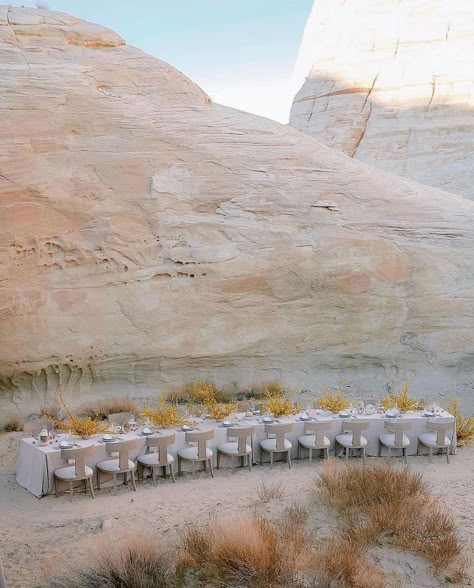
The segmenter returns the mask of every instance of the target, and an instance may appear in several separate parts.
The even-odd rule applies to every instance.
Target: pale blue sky
[[[61,11],[107,26],[117,31],[129,43],[172,64],[196,82],[216,101],[286,122],[291,102],[291,94],[295,89],[290,82],[294,64],[306,21],[314,0],[48,0],[49,9]],[[26,6],[35,6],[35,0],[27,0],[20,3]]]

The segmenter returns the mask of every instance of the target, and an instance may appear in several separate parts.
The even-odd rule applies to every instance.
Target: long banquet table
[[[37,497],[41,497],[54,491],[54,470],[67,464],[61,457],[61,451],[57,442],[46,446],[40,446],[34,438],[21,439],[16,477],[17,483]],[[378,437],[384,432],[384,421],[388,419],[382,414],[360,415],[356,420],[368,420],[370,424],[369,429],[363,432],[368,441],[365,453],[369,456],[377,456],[379,445]],[[420,412],[408,412],[403,415],[403,419],[412,423],[412,428],[407,434],[410,440],[408,455],[414,455],[417,451],[417,436],[425,431],[428,419]],[[87,461],[87,465],[93,468],[99,462],[108,458],[105,445],[100,435],[88,440],[74,438],[74,443],[81,446],[94,445],[95,451]],[[227,429],[214,421],[201,421],[198,425],[198,430],[215,429],[215,437],[207,444],[216,454],[216,445],[227,441]],[[294,422],[293,431],[286,436],[292,443],[292,457],[297,457],[298,437],[304,434],[305,423],[297,416],[280,419],[275,422]],[[265,438],[264,423],[253,417],[240,421],[237,425],[256,425],[256,432],[253,439],[254,459],[258,462],[260,458],[259,441]],[[335,436],[341,433],[343,419],[333,415],[320,415],[313,420],[328,420],[330,424],[327,436],[331,441],[330,452],[335,452]],[[177,464],[177,451],[185,446],[185,432],[172,428],[156,430],[157,434],[175,432],[176,436],[175,443],[169,447],[169,451]],[[146,452],[146,437],[133,432],[129,432],[120,436],[125,439],[137,437],[137,447],[130,455],[131,460]],[[451,440],[451,453],[455,453],[456,443],[456,431],[453,425],[453,431],[448,435]],[[454,418],[448,413],[444,412],[438,416]],[[224,456],[220,465],[225,467],[228,463]],[[393,454],[397,455],[400,450],[393,450]],[[421,447],[421,453],[426,452],[426,448]],[[183,461],[183,470],[186,470],[186,465]],[[63,438],[69,438],[66,434]]]

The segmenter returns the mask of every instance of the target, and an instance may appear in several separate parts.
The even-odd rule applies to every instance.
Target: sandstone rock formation
[[[307,133],[320,141],[353,157],[386,170],[441,189],[474,199],[474,13],[472,0],[316,0],[307,24],[297,63],[297,77],[308,76],[294,100],[290,118],[290,125]]]
[[[278,376],[295,386],[313,389],[345,379],[360,391],[384,392],[386,385],[410,378],[416,391],[433,395],[454,384],[467,398],[472,390],[471,369],[474,356],[474,202],[383,173],[329,149],[302,133],[269,120],[213,104],[205,93],[172,67],[127,45],[114,33],[64,15],[38,10],[2,8],[0,12],[0,146],[0,412],[33,411],[62,384],[70,401],[78,404],[93,397],[122,392],[137,396],[200,376],[245,383]]]

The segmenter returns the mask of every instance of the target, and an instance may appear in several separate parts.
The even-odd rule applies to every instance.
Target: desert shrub
[[[357,539],[358,544],[367,546],[378,541],[382,537],[398,548],[413,551],[425,557],[433,566],[436,572],[445,571],[457,577],[462,576],[463,560],[464,554],[461,540],[454,517],[441,503],[431,496],[421,474],[384,462],[363,467],[354,466],[336,467],[332,463],[325,467],[316,483],[315,495],[326,504],[334,508],[342,515],[345,535]]]
[[[257,488],[256,492],[257,502],[262,503],[268,503],[274,500],[279,500],[283,498],[285,494],[281,483],[277,482],[268,482],[262,481]]]
[[[428,496],[427,488],[421,474],[412,471],[406,468],[398,468],[385,461],[368,465],[362,468],[355,465],[341,466],[331,460],[323,469],[316,483],[316,494],[327,504],[341,511],[350,508],[365,508],[378,504],[398,503],[404,499],[415,496]]]
[[[41,405],[40,410],[40,418],[44,419],[49,420],[55,423],[62,420],[61,417],[61,406],[57,403],[50,403]]]
[[[344,397],[344,393],[341,389],[334,392],[327,386],[323,386],[323,395],[317,399],[316,404],[321,409],[331,412],[338,412],[346,409],[350,407],[350,402]]]
[[[224,419],[237,410],[237,404],[234,402],[220,402],[219,399],[223,396],[219,396],[219,392],[215,385],[209,382],[201,381],[197,383],[197,389],[196,387],[199,402],[203,405],[205,411],[210,419],[215,420],[220,420]]]
[[[381,400],[382,406],[386,409],[390,409],[395,407],[402,411],[418,410],[424,406],[424,402],[419,399],[409,397],[409,383],[404,383],[399,393],[391,392]]]
[[[125,541],[117,547],[102,550],[99,556],[90,566],[88,565],[66,570],[44,583],[42,588],[169,588],[174,585],[174,574],[166,559],[152,540],[133,538]]]
[[[173,403],[168,403],[163,396],[162,396],[157,404],[151,408],[145,407],[143,411],[143,416],[150,419],[155,426],[163,427],[180,426],[186,424],[186,421],[179,412],[177,404]]]
[[[263,588],[282,586],[295,587],[301,585],[300,572],[306,565],[308,553],[311,549],[308,538],[302,525],[290,520],[284,524],[274,526],[266,518],[254,516],[227,522],[214,522],[198,530],[191,528],[185,532],[182,545],[183,549],[182,564],[194,569],[200,581],[207,586],[217,586]]]
[[[456,424],[457,444],[460,446],[472,442],[474,439],[474,415],[463,415],[460,409],[458,399],[453,397],[449,401],[448,405],[446,406],[446,410],[456,418]]]
[[[138,410],[135,402],[129,398],[123,397],[112,397],[101,401],[88,403],[80,409],[80,416],[89,418],[95,420],[106,420],[109,414],[123,413],[123,412],[135,414]]]
[[[0,426],[0,430],[2,430],[5,432],[19,432],[23,430],[23,421],[20,417],[16,416],[12,416],[7,418],[7,420]]]

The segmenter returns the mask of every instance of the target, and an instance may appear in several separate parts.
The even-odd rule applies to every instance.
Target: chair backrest
[[[120,413],[113,413],[108,415],[107,417],[109,424],[116,424],[121,425],[123,426],[127,421],[132,419],[134,417],[133,413],[129,412],[122,412]]]
[[[370,425],[369,421],[356,420],[352,421],[346,421],[344,420],[342,425],[344,432],[352,434],[352,442],[353,446],[360,446],[361,442],[361,434],[363,430],[369,429]]]
[[[108,454],[119,453],[119,465],[120,469],[127,469],[128,467],[129,451],[135,449],[138,441],[135,437],[135,439],[131,439],[122,441],[118,441],[106,442],[106,449]]]
[[[39,434],[42,429],[46,428],[50,433],[54,427],[53,421],[44,419],[37,419],[35,420],[29,421],[25,423],[23,429],[24,433],[29,434],[33,437]]]
[[[265,432],[267,436],[274,435],[276,440],[276,450],[285,450],[285,434],[291,432],[293,429],[293,423],[286,423],[282,424],[265,424]]]
[[[449,418],[440,418],[435,420],[428,420],[427,425],[427,430],[437,433],[436,444],[439,447],[444,447],[445,443],[445,438],[448,432],[454,432],[454,427],[455,419]]]
[[[246,453],[247,447],[246,448],[248,437],[252,438],[255,433],[255,426],[250,426],[246,427],[229,427],[227,430],[227,438],[238,438],[238,453]]]
[[[147,446],[147,453],[150,448],[158,448],[159,465],[168,465],[167,457],[168,451],[168,447],[174,443],[175,443],[175,432],[167,435],[154,436],[150,436],[146,438]]]
[[[395,434],[394,444],[396,446],[403,447],[403,437],[404,433],[411,430],[413,425],[412,421],[402,420],[394,420],[390,419],[384,421],[384,429]]]
[[[324,445],[324,437],[326,432],[332,428],[332,421],[326,420],[328,421],[317,421],[309,422],[305,423],[305,434],[315,434],[315,445],[323,447]]]
[[[193,443],[197,442],[198,446],[198,459],[206,459],[207,455],[207,441],[213,439],[215,430],[211,429],[206,431],[193,431],[185,433],[185,439],[186,443]]]
[[[94,445],[89,445],[84,447],[79,448],[63,449],[61,451],[61,458],[67,460],[74,460],[75,472],[76,478],[85,477],[85,472],[86,458],[94,452]]]

